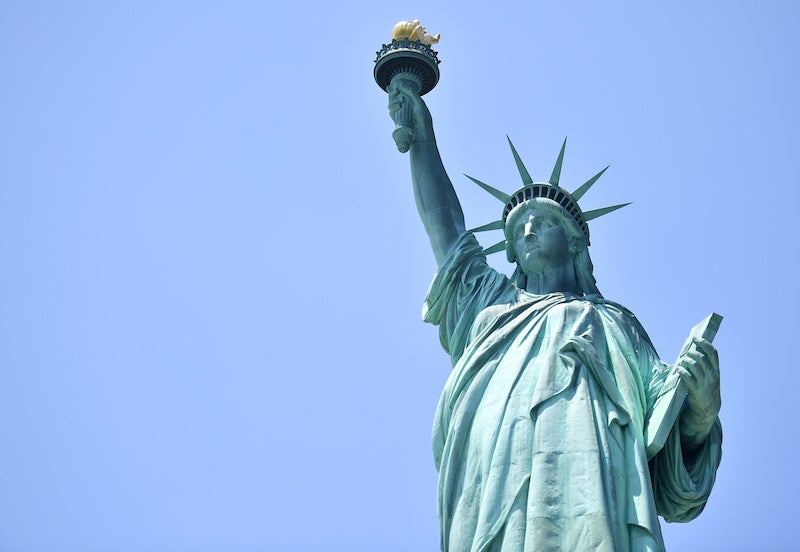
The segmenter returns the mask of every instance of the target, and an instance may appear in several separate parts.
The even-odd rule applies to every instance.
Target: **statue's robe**
[[[670,370],[660,359],[642,327],[630,311],[599,296],[581,296],[564,293],[534,295],[516,288],[507,278],[489,267],[475,238],[469,232],[462,237],[437,272],[424,304],[424,320],[439,325],[441,343],[455,364],[441,397],[434,422],[433,449],[439,476],[438,503],[441,531],[441,549],[446,552],[638,551],[664,550],[658,515],[669,521],[689,521],[701,512],[711,490],[721,455],[721,429],[718,419],[703,445],[689,453],[682,450],[677,422],[654,419],[653,407]],[[646,452],[643,435],[646,424],[656,425],[672,423],[664,447]]]

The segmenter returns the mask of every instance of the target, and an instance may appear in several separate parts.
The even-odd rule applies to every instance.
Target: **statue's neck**
[[[530,293],[540,295],[552,293],[561,292],[580,294],[580,292],[574,268],[571,263],[566,266],[547,270],[537,273],[526,274],[527,278],[526,291]]]

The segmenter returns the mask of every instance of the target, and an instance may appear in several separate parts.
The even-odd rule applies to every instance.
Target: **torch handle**
[[[398,149],[402,153],[408,152],[416,137],[416,131],[414,130],[413,111],[413,107],[410,102],[405,100],[394,116],[395,127],[392,134]],[[391,85],[397,85],[402,81],[405,89],[412,93],[419,95],[421,88],[421,84],[419,80],[415,75],[402,72],[393,77],[391,81]]]

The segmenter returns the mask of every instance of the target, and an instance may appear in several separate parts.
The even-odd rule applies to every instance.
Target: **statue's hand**
[[[683,436],[687,438],[695,444],[699,444],[708,434],[721,408],[719,361],[717,351],[709,341],[699,338],[694,338],[692,347],[680,357],[674,368],[679,375],[686,387],[688,396],[687,400],[689,408],[681,416],[680,428]]]
[[[413,118],[413,126],[417,136],[416,141],[433,141],[433,132],[431,115],[425,103],[413,87],[401,78],[393,81],[388,88],[389,111],[393,121],[397,122],[397,115],[401,108],[406,105],[410,105]]]

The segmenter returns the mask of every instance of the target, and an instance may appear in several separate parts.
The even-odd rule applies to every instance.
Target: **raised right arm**
[[[392,118],[403,103],[410,102],[413,108],[415,139],[409,151],[410,155],[412,182],[418,211],[430,240],[437,265],[441,264],[460,236],[466,231],[462,208],[451,182],[443,166],[435,139],[430,112],[422,99],[411,90],[407,89],[402,83],[389,87],[389,107]]]

